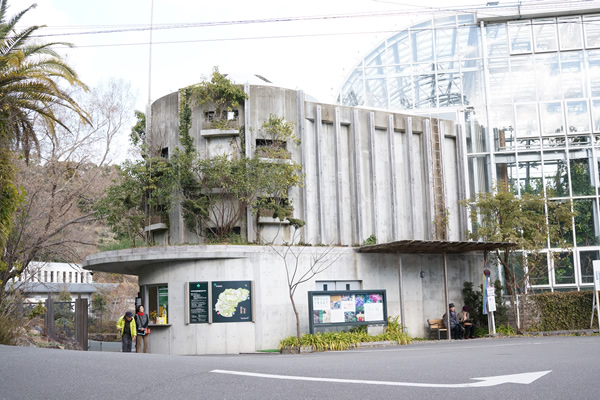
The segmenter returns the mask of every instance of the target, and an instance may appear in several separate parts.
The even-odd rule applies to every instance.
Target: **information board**
[[[314,333],[315,328],[331,326],[378,325],[381,324],[387,324],[387,315],[386,294],[385,290],[372,290],[370,291],[321,291],[317,292],[309,291],[309,310],[310,332]]]
[[[213,281],[211,285],[212,297],[212,323],[231,322],[252,322],[252,303],[251,299],[252,293],[251,281]]]
[[[209,321],[209,282],[189,282],[189,321],[191,324],[198,323],[208,323]]]

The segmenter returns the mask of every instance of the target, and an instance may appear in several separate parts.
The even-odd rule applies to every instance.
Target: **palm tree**
[[[50,127],[49,132],[57,124],[64,126],[52,111],[58,108],[66,108],[73,111],[85,121],[89,122],[88,116],[69,95],[64,87],[77,86],[87,89],[79,79],[75,71],[63,61],[53,49],[56,45],[72,46],[66,43],[39,43],[34,38],[34,34],[43,26],[33,26],[20,30],[16,28],[23,16],[36,5],[31,6],[9,19],[7,15],[7,0],[0,0],[0,251],[4,254],[6,240],[11,230],[14,213],[22,197],[15,181],[15,170],[13,159],[15,152],[21,152],[27,162],[33,148],[39,149],[39,143],[34,127],[37,120]],[[13,271],[0,256],[0,273],[3,278],[9,278],[20,271]],[[7,279],[0,279],[0,305],[2,302],[2,296]]]
[[[44,26],[32,26],[17,32],[16,26],[24,15],[37,5],[31,6],[7,20],[7,0],[0,0],[0,135],[28,158],[33,146],[39,145],[34,129],[34,117],[41,117],[48,125],[61,124],[54,114],[52,109],[56,106],[69,108],[79,114],[84,119],[88,119],[86,114],[60,85],[65,82],[71,85],[85,87],[73,69],[65,63],[52,47],[58,45],[72,47],[67,43],[34,43],[33,35]]]

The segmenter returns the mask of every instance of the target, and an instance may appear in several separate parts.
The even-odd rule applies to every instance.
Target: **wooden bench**
[[[445,332],[446,336],[447,339],[448,335],[448,329],[444,327],[443,320],[441,319],[429,319],[427,320],[429,327],[429,339],[431,339],[433,333],[437,331],[437,337],[439,341],[441,338],[440,332]]]

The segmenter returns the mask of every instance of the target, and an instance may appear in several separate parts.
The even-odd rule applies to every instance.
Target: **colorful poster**
[[[313,310],[329,310],[330,308],[330,296],[313,296]]]
[[[330,306],[332,310],[337,310],[342,308],[341,303],[342,296],[340,295],[333,295],[335,296],[330,296]]]
[[[384,319],[383,308],[383,303],[366,303],[364,306],[364,320],[368,322],[371,321],[380,321]]]
[[[337,310],[331,310],[331,323],[341,323],[345,322],[344,313],[344,311],[340,309],[335,309]]]
[[[331,311],[327,310],[314,310],[313,313],[313,322],[316,324],[331,323],[331,318],[332,316]]]
[[[356,309],[354,294],[350,296],[342,296],[341,301],[341,308],[346,312],[350,312],[354,313]]]

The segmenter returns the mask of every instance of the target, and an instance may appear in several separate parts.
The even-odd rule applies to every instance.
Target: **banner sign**
[[[370,290],[366,291],[308,291],[310,332],[314,333],[315,328],[335,326],[376,325],[387,324],[387,315],[386,290]]]

